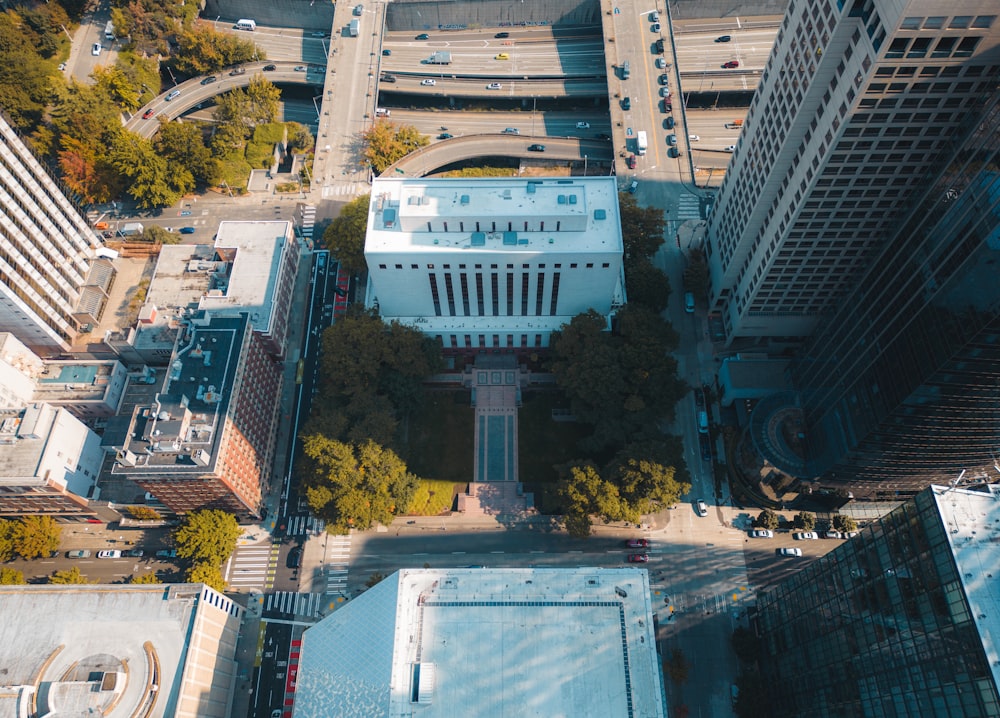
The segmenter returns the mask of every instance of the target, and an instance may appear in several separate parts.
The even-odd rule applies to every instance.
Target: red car
[[[155,114],[153,109],[149,109],[143,113],[142,118],[145,119],[149,119]]]
[[[627,165],[629,169],[635,169],[637,164],[637,160],[635,155],[629,155],[627,159]]]
[[[650,544],[647,539],[638,538],[640,539],[630,539],[626,541],[626,546],[630,548],[648,548]]]
[[[726,69],[730,69],[739,67],[739,62],[734,60],[732,61],[728,61],[721,66]]]
[[[649,558],[647,554],[630,554],[627,559],[629,563],[641,563],[648,562]]]

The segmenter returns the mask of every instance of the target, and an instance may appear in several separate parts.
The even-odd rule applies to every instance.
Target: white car
[[[700,499],[696,501],[695,506],[697,514],[702,517],[706,517],[708,514],[708,509],[706,503]]]
[[[801,532],[793,533],[793,539],[798,540],[817,540],[818,538],[817,533],[809,531]]]
[[[487,85],[485,89],[492,90],[498,90],[502,89],[502,84],[500,83],[494,82]]]
[[[724,151],[729,152],[734,152],[736,148],[736,145],[730,145],[726,147]]]
[[[576,123],[576,128],[579,129],[590,129],[590,123],[581,121]]]
[[[666,66],[666,62],[665,58],[660,57],[658,58],[657,58],[655,62],[655,66],[659,69],[664,69]]]
[[[755,529],[750,531],[750,538],[773,538],[774,536],[773,531],[766,529]]]
[[[664,86],[665,87],[661,87],[659,92],[660,96],[665,98],[670,97],[670,90],[668,87]]]
[[[301,66],[295,66],[292,71],[299,72],[306,72],[308,71],[308,67],[304,65],[299,65]]]
[[[97,558],[102,559],[116,559],[121,558],[122,554],[121,550],[102,550],[97,553]]]
[[[795,556],[800,557],[803,555],[801,549],[797,548],[781,548],[777,550],[778,554],[782,556]]]
[[[699,141],[701,137],[695,134],[689,134],[689,141]]]
[[[94,56],[100,56],[102,51],[102,45],[99,43],[93,43],[91,53]]]
[[[433,79],[423,79],[420,84],[423,86],[435,86],[437,82]]]

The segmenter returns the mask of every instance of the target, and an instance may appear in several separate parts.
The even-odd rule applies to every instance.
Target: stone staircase
[[[533,501],[533,493],[524,493],[522,484],[518,482],[471,482],[466,493],[458,495],[457,510],[469,516],[504,516],[537,514]]]

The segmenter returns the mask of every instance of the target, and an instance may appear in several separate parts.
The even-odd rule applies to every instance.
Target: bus
[[[295,379],[295,383],[299,385],[303,383],[304,374],[305,366],[304,359],[299,359],[297,365],[296,375]]]

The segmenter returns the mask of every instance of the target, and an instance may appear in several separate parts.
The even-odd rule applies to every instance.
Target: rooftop
[[[640,569],[481,569],[399,570],[305,632],[297,681],[295,716],[325,715],[403,718],[418,710],[423,717],[473,715],[485,718],[517,715],[553,718],[589,715],[605,718],[665,716],[662,679],[655,643],[647,571]]]
[[[365,252],[434,251],[443,248],[489,251],[540,253],[622,252],[617,183],[615,177],[549,179],[506,178],[411,179],[374,179]]]

